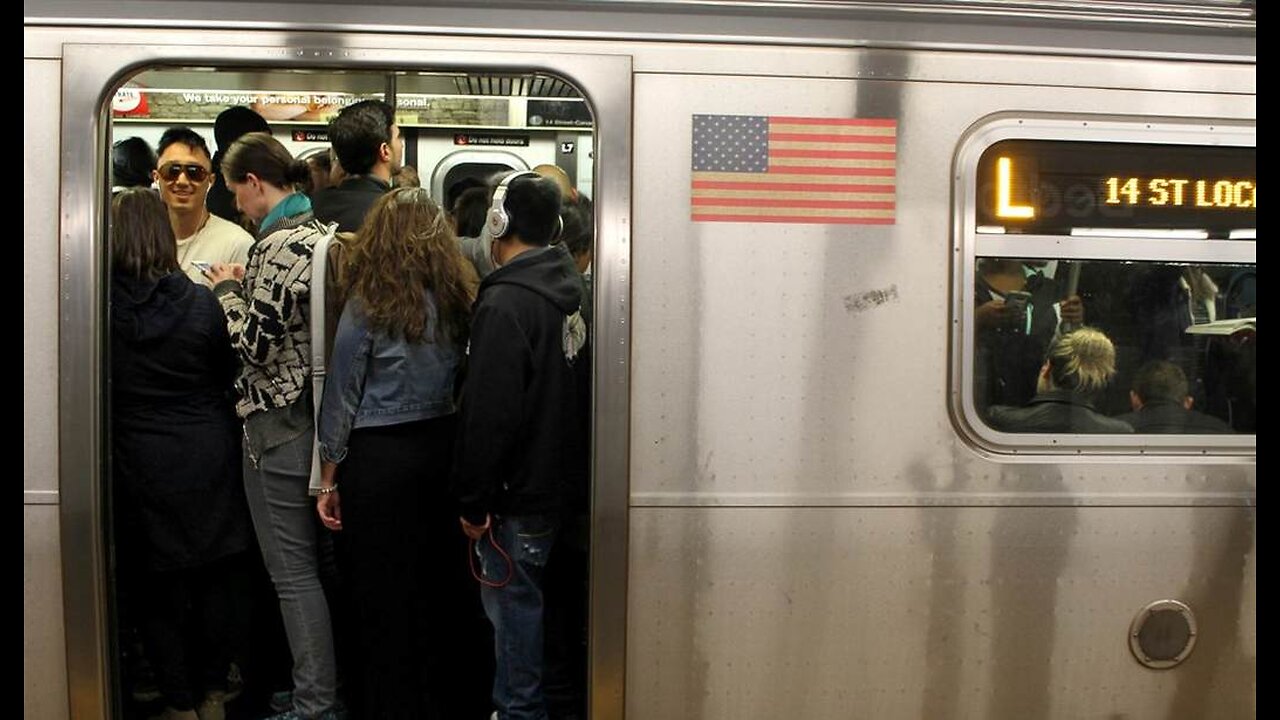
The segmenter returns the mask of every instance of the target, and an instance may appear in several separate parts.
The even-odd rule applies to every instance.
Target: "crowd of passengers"
[[[588,464],[589,454],[591,203],[556,165],[454,188],[441,208],[402,165],[403,143],[391,106],[371,99],[344,108],[328,125],[332,150],[304,161],[293,157],[252,109],[234,106],[215,123],[216,152],[190,127],[170,127],[154,150],[136,137],[113,146],[111,329],[112,509],[122,665],[132,714],[170,720],[388,718],[585,718]],[[325,276],[312,276],[314,249],[337,230]],[[310,320],[327,305],[333,317],[332,339],[313,337]],[[313,391],[312,347],[326,347],[323,391]]]
[[[1253,318],[1256,314],[1255,275],[1249,267],[1234,270],[1222,291],[1205,270],[1196,266],[1152,265],[1138,268],[1091,263],[1089,291],[1074,292],[1081,283],[1081,268],[1070,283],[1054,276],[1057,263],[1008,259],[981,259],[975,285],[974,399],[985,422],[998,431],[1018,433],[1100,433],[1213,434],[1254,431],[1256,331],[1247,322],[1218,342],[1190,331],[1216,321],[1220,307],[1230,318]],[[1086,325],[1083,293],[1096,300],[1098,326]],[[1191,369],[1199,387],[1193,388],[1183,367]],[[1200,412],[1197,404],[1211,405],[1213,413]],[[1114,382],[1122,370],[1127,382]],[[1109,334],[1123,337],[1119,344]]]

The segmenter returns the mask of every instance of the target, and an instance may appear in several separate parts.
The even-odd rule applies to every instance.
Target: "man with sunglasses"
[[[249,249],[253,241],[252,236],[239,226],[209,212],[206,205],[206,197],[213,180],[211,155],[203,137],[187,127],[178,126],[167,129],[160,139],[158,166],[153,175],[159,187],[161,197],[167,207],[177,246],[177,254],[180,267],[194,282],[210,285],[201,268],[215,263],[246,264]]]

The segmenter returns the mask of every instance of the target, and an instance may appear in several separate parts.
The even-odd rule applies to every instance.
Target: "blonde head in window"
[[[1094,395],[1106,387],[1116,373],[1116,353],[1112,341],[1102,332],[1092,328],[1083,328],[1060,336],[1051,344],[1037,384],[1037,392],[1042,393],[1057,389],[1067,390],[1087,396]]]
[[[1050,345],[1046,358],[1038,373],[1036,396],[1023,406],[997,405],[990,408],[988,422],[996,430],[1013,433],[1130,433],[1134,430],[1128,423],[1100,414],[1092,406],[1092,397],[1107,386],[1116,373],[1116,353],[1112,341],[1101,331],[1086,327],[1056,337]]]

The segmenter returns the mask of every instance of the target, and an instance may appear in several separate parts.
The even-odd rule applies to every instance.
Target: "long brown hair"
[[[141,280],[154,281],[178,269],[175,240],[167,209],[159,194],[148,188],[129,188],[119,192],[113,197],[111,207],[111,259],[114,270]]]
[[[345,276],[349,295],[360,298],[373,328],[416,342],[424,339],[430,322],[434,320],[434,341],[449,339],[461,345],[466,341],[470,308],[475,294],[475,274],[461,254],[458,243],[444,213],[422,188],[400,188],[385,194],[373,205],[351,249]],[[432,318],[422,295],[428,290],[434,298],[435,313]]]

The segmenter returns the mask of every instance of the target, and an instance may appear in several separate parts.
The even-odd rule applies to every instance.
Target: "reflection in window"
[[[1252,265],[1194,265],[1156,262],[1058,261],[979,257],[975,289],[974,405],[981,419],[995,429],[1010,432],[1114,433],[1256,433],[1256,267]]]

